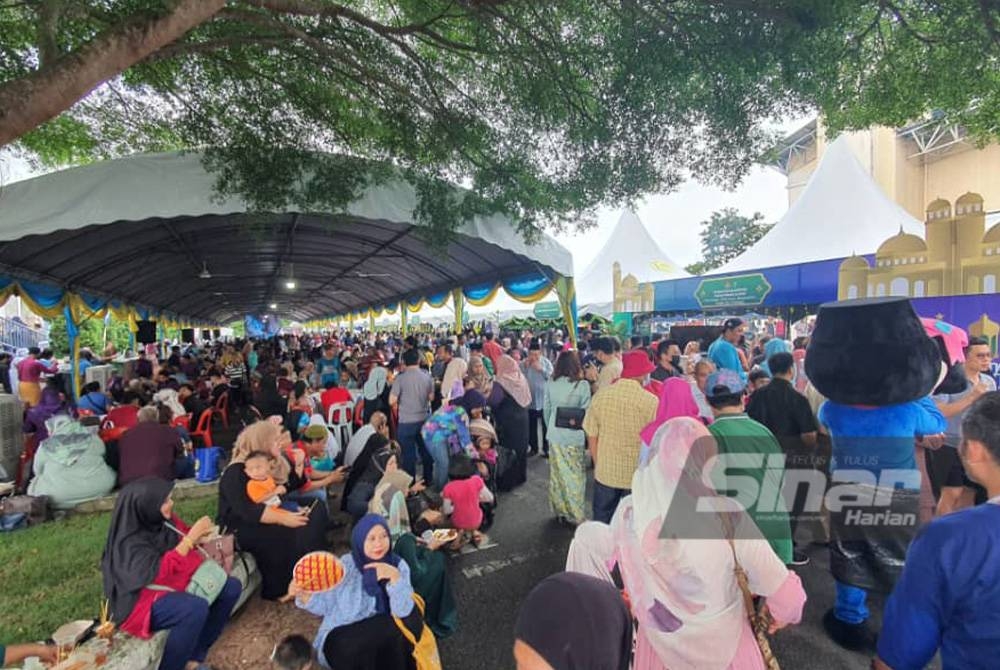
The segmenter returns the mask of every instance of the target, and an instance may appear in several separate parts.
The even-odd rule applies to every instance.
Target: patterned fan
[[[304,555],[296,564],[293,571],[293,578],[296,585],[307,593],[316,593],[329,590],[336,586],[343,579],[344,569],[338,559],[332,553],[317,551]]]

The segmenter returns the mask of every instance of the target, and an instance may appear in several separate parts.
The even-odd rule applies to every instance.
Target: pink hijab
[[[528,407],[531,402],[531,391],[527,380],[516,361],[510,355],[503,355],[498,358],[495,381],[522,407]]]
[[[644,428],[640,433],[642,441],[648,445],[652,445],[653,437],[658,429],[669,419],[681,417],[699,418],[699,409],[692,392],[690,383],[681,378],[672,377],[665,380],[662,384],[659,395],[659,403],[655,419]]]

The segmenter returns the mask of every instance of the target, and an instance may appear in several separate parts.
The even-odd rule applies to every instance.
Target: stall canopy
[[[667,256],[634,211],[624,210],[609,238],[597,255],[580,274],[576,282],[577,293],[582,303],[610,303],[613,298],[613,265],[618,262],[623,276],[631,274],[641,283],[651,282],[689,276],[685,271]]]
[[[248,313],[273,312],[303,322],[334,317],[363,317],[396,312],[401,304],[413,312],[426,303],[438,306],[454,300],[458,316],[465,301],[484,305],[501,287],[522,302],[538,300],[554,288],[575,324],[575,296],[571,253],[547,236],[528,246],[506,217],[479,217],[462,226],[455,241],[439,252],[423,243],[414,213],[417,200],[414,188],[400,178],[370,188],[340,214],[285,211],[254,213],[241,198],[219,198],[212,189],[216,178],[204,169],[199,152],[140,155],[69,169],[9,185],[0,194],[0,291],[15,291],[38,303],[44,300],[50,312],[68,306],[127,310],[140,317],[169,319],[177,323],[227,323]]]
[[[806,187],[779,222],[761,239],[743,253],[711,273],[715,275],[819,261],[873,253],[886,238],[900,231],[920,235],[923,231],[923,224],[886,196],[853,155],[845,137],[839,137],[827,148]]]

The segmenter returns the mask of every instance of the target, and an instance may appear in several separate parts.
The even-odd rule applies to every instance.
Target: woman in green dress
[[[446,557],[439,550],[445,543],[430,537],[425,541],[420,535],[444,521],[443,513],[429,507],[429,496],[420,484],[411,487],[412,478],[397,466],[395,456],[388,461],[382,480],[378,484],[369,506],[369,511],[387,517],[394,550],[410,567],[410,580],[414,590],[425,602],[424,619],[438,640],[452,635],[457,627],[457,610],[446,568]]]
[[[546,385],[544,416],[550,448],[550,476],[549,495],[552,512],[561,520],[576,525],[585,521],[585,496],[587,455],[584,431],[557,427],[556,422],[557,409],[563,408],[586,409],[590,405],[591,396],[589,384],[584,380],[578,354],[571,350],[560,353],[554,368],[553,378]]]

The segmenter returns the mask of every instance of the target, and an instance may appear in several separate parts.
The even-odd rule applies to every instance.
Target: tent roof
[[[842,136],[830,144],[804,190],[782,218],[764,237],[740,255],[709,274],[718,274],[825,260],[872,253],[888,238],[899,232],[919,234],[923,233],[923,224],[886,196],[851,152],[846,137]]]
[[[204,169],[199,152],[138,155],[60,171],[9,185],[0,192],[0,270],[16,277],[52,283],[72,291],[103,295],[189,317],[223,323],[247,313],[267,311],[269,303],[278,303],[277,313],[302,321],[420,298],[459,287],[532,275],[573,275],[572,255],[547,235],[529,247],[504,216],[479,217],[466,224],[444,252],[434,252],[423,243],[413,214],[417,200],[413,187],[398,179],[371,188],[341,214],[286,211],[263,214],[252,212],[241,198],[219,199],[212,190],[216,179]],[[294,292],[284,288],[289,275],[298,283]],[[205,266],[213,278],[198,278]]]
[[[615,262],[620,263],[623,275],[632,274],[641,282],[650,282],[689,276],[684,270],[669,258],[643,224],[634,211],[624,210],[609,238],[596,257],[579,276],[576,281],[578,300],[582,303],[610,302],[613,298],[612,267]]]

